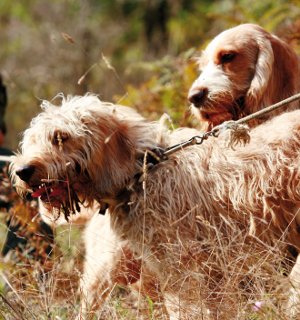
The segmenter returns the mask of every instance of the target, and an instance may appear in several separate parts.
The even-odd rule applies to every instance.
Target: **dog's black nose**
[[[203,102],[206,97],[208,93],[208,89],[206,88],[200,88],[189,91],[188,99],[195,107],[199,108]]]
[[[35,167],[31,165],[27,165],[22,167],[17,170],[16,171],[16,175],[18,175],[20,179],[26,182],[30,181],[29,180],[33,174],[35,170]]]

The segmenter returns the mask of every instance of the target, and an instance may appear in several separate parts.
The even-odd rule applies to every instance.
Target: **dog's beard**
[[[235,99],[231,96],[227,94],[223,94],[217,98],[217,97],[211,99],[199,108],[197,108],[201,119],[209,123],[209,129],[212,129],[213,127],[222,123],[225,121],[236,120],[242,117],[244,113],[244,107],[245,99],[243,95],[242,95]]]
[[[52,180],[44,180],[42,184],[37,187],[31,188],[33,189],[31,195],[34,198],[39,198],[43,202],[45,206],[49,211],[54,209],[59,213],[63,213],[65,218],[67,221],[70,215],[80,211],[80,204],[81,202],[77,193],[69,184],[68,181],[62,181],[56,182]]]
[[[241,96],[235,100],[233,105],[232,108],[231,112],[233,117],[232,120],[237,120],[241,118],[244,114],[245,104],[245,96]]]

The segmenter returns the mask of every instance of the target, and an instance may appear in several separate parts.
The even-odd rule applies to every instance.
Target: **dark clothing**
[[[7,95],[6,88],[3,84],[1,74],[0,76],[0,129],[5,135],[6,131],[6,128],[4,120],[4,117],[7,104]]]

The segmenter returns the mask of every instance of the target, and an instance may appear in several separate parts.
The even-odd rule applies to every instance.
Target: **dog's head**
[[[46,102],[42,103],[43,112],[33,119],[29,127],[24,133],[23,141],[21,143],[21,151],[14,159],[11,165],[11,174],[19,194],[24,195],[31,193],[33,197],[38,197],[49,210],[53,208],[63,211],[68,214],[79,210],[79,202],[91,204],[96,200],[111,193],[126,180],[133,170],[132,165],[134,161],[135,154],[129,132],[127,119],[134,119],[138,123],[144,120],[129,108],[100,102],[98,98],[91,95],[86,96],[62,99],[62,105],[58,107]]]
[[[265,106],[264,104],[272,102],[272,95],[277,96],[283,93],[271,92],[270,86],[275,86],[276,82],[273,66],[275,57],[275,50],[280,51],[276,59],[277,77],[280,73],[280,69],[284,67],[284,63],[279,63],[277,59],[289,59],[288,55],[284,52],[288,51],[286,44],[257,25],[249,24],[244,24],[234,28],[224,31],[212,40],[202,54],[198,61],[201,74],[195,81],[190,89],[188,98],[192,105],[192,110],[194,114],[202,120],[206,121],[212,126],[217,125],[226,120],[237,119],[246,114],[251,113]],[[280,81],[287,81],[282,87],[288,87],[287,73]],[[291,52],[290,56],[294,59]]]

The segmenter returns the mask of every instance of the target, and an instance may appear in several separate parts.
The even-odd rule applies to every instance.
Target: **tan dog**
[[[247,275],[257,263],[257,258],[266,253],[270,256],[270,248],[281,250],[283,257],[287,243],[299,250],[300,245],[299,224],[297,214],[300,201],[299,167],[300,127],[300,111],[285,114],[252,130],[250,145],[232,150],[224,148],[224,139],[206,141],[202,146],[191,146],[170,156],[168,160],[156,165],[147,171],[143,170],[144,151],[169,146],[173,138],[180,135],[186,138],[193,136],[196,131],[189,129],[182,129],[171,134],[163,130],[158,123],[149,123],[131,109],[102,103],[94,96],[85,96],[63,100],[61,108],[45,103],[44,112],[34,119],[24,135],[21,154],[16,157],[12,165],[12,175],[21,194],[32,192],[40,197],[47,207],[69,214],[77,205],[79,200],[91,205],[96,201],[109,204],[111,229],[118,242],[126,241],[126,245],[135,256],[142,259],[142,266],[158,279],[170,317],[174,319],[196,319],[209,317],[215,319],[232,319],[237,312],[236,293],[241,283],[247,281]],[[105,285],[108,292],[114,283],[108,281]],[[252,284],[255,279],[254,273],[250,273]],[[241,252],[246,254],[241,263]]]
[[[75,225],[86,225],[86,229],[84,235],[85,251],[85,259],[84,268],[79,290],[81,297],[83,314],[89,313],[91,317],[102,305],[105,300],[111,293],[110,289],[117,285],[126,286],[133,285],[134,289],[149,297],[153,302],[157,303],[156,308],[162,309],[157,312],[165,313],[158,282],[155,276],[144,267],[142,277],[140,276],[141,266],[141,260],[134,257],[128,246],[126,241],[120,242],[118,238],[114,233],[110,225],[110,217],[107,213],[105,217],[99,213],[101,207],[94,201],[89,204],[78,204],[77,208],[72,208],[73,212],[66,221],[65,216],[58,211],[52,203],[43,202],[39,200],[39,210],[44,221],[53,227],[68,223]],[[174,137],[172,143],[183,141],[184,137]],[[124,108],[125,112],[132,112],[129,108]],[[134,117],[140,118],[139,114],[133,113]],[[160,134],[156,131],[157,139],[160,139]],[[21,188],[18,192],[26,191]]]
[[[231,119],[235,120],[261,109],[286,98],[300,91],[300,65],[298,57],[291,47],[286,43],[257,25],[251,24],[242,24],[219,34],[211,41],[198,60],[199,68],[201,72],[200,76],[196,79],[189,92],[189,99],[192,104],[192,112],[203,121],[207,122],[209,128]],[[295,102],[284,109],[280,109],[277,114],[283,110],[291,110],[299,107],[299,102]],[[266,120],[269,115],[260,120]]]

